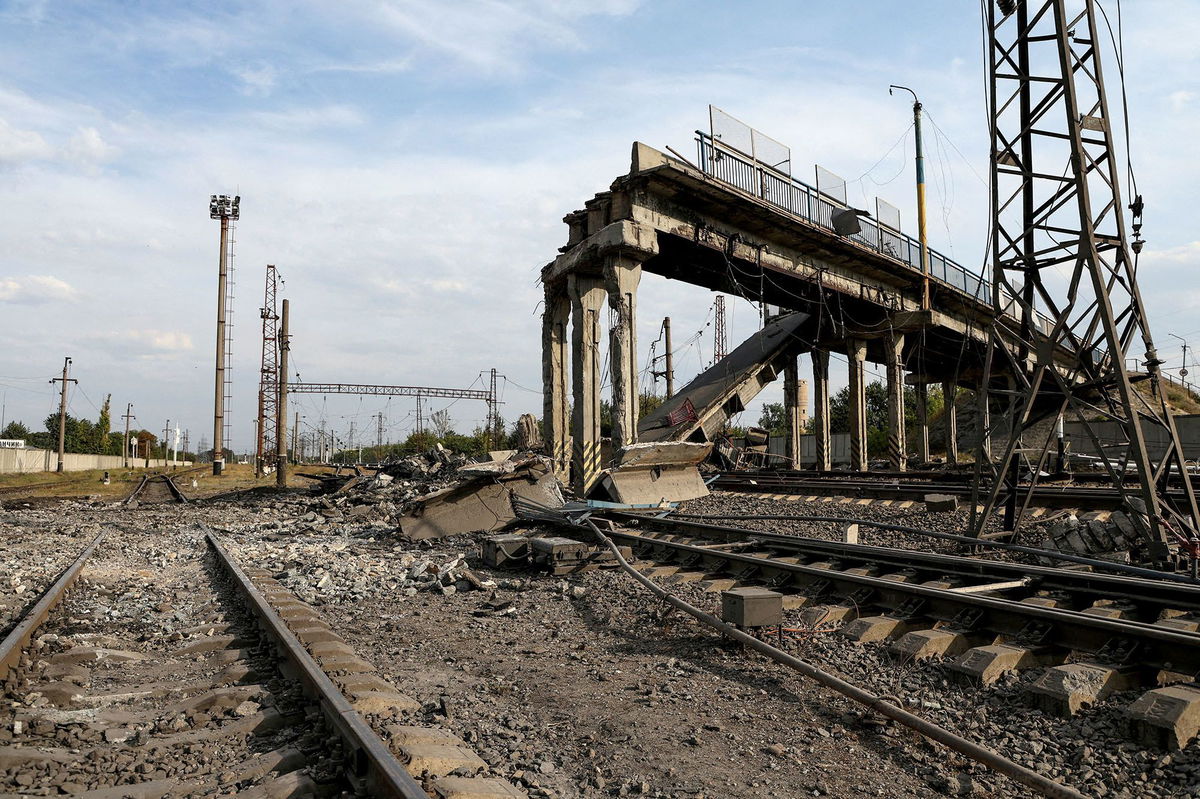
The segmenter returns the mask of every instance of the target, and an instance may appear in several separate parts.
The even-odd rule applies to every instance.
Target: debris
[[[613,501],[632,504],[658,503],[662,501],[679,502],[706,496],[709,492],[697,467],[711,455],[712,445],[688,442],[635,443],[626,447],[618,454],[616,466],[601,473],[601,478],[592,495],[603,494]]]
[[[943,512],[956,511],[958,508],[958,498],[952,495],[940,494],[926,494],[924,500],[928,512]]]

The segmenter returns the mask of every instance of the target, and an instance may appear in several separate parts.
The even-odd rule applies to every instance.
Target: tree
[[[64,420],[65,433],[64,440],[64,451],[72,453],[95,453],[96,439],[95,424],[85,419],[78,419],[67,413]],[[52,413],[45,419],[45,427],[48,434],[47,440],[51,448],[56,448],[59,428],[59,413]]]
[[[110,441],[111,423],[110,407],[111,403],[111,394],[107,394],[101,408],[98,420],[94,430],[94,453],[99,454],[119,454],[120,449],[112,450]]]
[[[30,438],[31,432],[24,424],[15,420],[8,423],[0,433],[0,438],[7,439],[26,440]]]
[[[450,418],[448,410],[444,409],[433,413],[430,418],[433,429],[438,438],[443,438],[451,431],[450,422]]]
[[[764,403],[758,426],[766,430],[773,436],[783,436],[787,434],[788,422],[786,408],[783,403]]]

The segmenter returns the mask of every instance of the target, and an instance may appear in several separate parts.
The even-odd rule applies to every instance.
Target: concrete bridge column
[[[894,470],[906,471],[907,449],[905,422],[904,385],[903,358],[904,335],[900,333],[894,333],[885,340],[888,405],[888,456]]]
[[[788,357],[784,369],[784,395],[787,430],[786,453],[791,461],[791,469],[799,468],[801,459],[802,418],[804,407],[801,396],[798,357]]]
[[[851,339],[846,342],[849,365],[849,399],[851,470],[866,471],[868,467],[866,402],[865,385],[865,370],[866,344],[864,340]]]
[[[977,414],[979,441],[978,457],[982,458],[981,464],[991,463],[991,430],[990,409],[986,393],[981,386],[977,396],[978,402],[978,410]]]
[[[957,420],[956,409],[954,401],[957,389],[956,383],[949,381],[943,383],[945,440],[946,456],[947,463],[953,464],[958,462],[958,451]]]
[[[568,278],[572,313],[572,371],[573,403],[572,421],[573,455],[573,486],[579,493],[585,493],[592,487],[600,470],[600,344],[601,314],[606,294],[603,279],[572,273]]]
[[[545,309],[543,313],[542,347],[543,351],[543,433],[547,451],[555,474],[564,478],[569,473],[571,456],[570,447],[569,391],[567,372],[569,337],[568,329],[571,306],[566,281],[545,285]]]
[[[613,417],[612,439],[614,451],[636,442],[639,407],[639,387],[637,363],[636,318],[636,297],[641,274],[641,263],[628,257],[614,256],[607,260],[604,271],[609,303],[615,314],[615,323],[610,332],[610,360],[612,377]]]
[[[829,374],[829,351],[814,349],[811,354],[814,380],[814,403],[813,426],[815,437],[816,469],[828,471],[832,468],[831,455]]]
[[[915,398],[916,435],[917,455],[921,464],[927,464],[930,459],[930,447],[928,413],[928,386],[924,383],[920,383],[914,386]]]

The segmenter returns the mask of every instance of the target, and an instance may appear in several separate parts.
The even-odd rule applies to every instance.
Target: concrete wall
[[[831,437],[831,460],[834,465],[848,465],[850,461],[850,433],[833,433]],[[811,468],[816,460],[816,448],[815,435],[804,433],[801,437],[801,464],[796,468]],[[782,436],[772,436],[768,443],[768,452],[772,455],[780,457],[786,457],[786,438]]]
[[[30,449],[0,449],[0,474],[46,472],[55,471],[57,466],[57,452],[52,450]],[[98,469],[114,470],[123,468],[123,457],[117,456],[65,453],[64,458],[64,471],[80,471]],[[148,464],[152,467],[169,466],[171,462],[161,459],[151,459]],[[147,462],[144,458],[130,459],[130,467],[145,467]],[[190,465],[190,462],[176,461],[179,465]]]
[[[1175,417],[1176,427],[1182,443],[1185,458],[1189,460],[1200,459],[1200,415],[1180,415]],[[1076,421],[1067,421],[1064,426],[1066,438],[1070,452],[1087,455],[1097,455],[1096,449],[1083,423]],[[1161,458],[1166,450],[1166,437],[1163,430],[1143,427],[1147,437],[1147,447],[1150,457],[1154,459]],[[1117,442],[1119,427],[1116,422],[1092,422],[1091,427],[1103,441]]]

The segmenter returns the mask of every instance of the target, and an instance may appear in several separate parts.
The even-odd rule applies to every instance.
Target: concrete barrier
[[[51,472],[57,469],[57,452],[53,450],[33,449],[0,449],[0,474]],[[123,468],[123,456],[116,456],[70,453],[64,453],[64,471],[115,470]],[[135,468],[159,468],[171,465],[192,465],[189,461],[172,461],[161,459],[150,459],[139,458],[130,460],[130,467]]]
[[[1200,460],[1200,415],[1175,415],[1176,427],[1182,443],[1185,458],[1189,460]],[[1076,421],[1067,421],[1064,427],[1067,441],[1072,453],[1095,456],[1099,455],[1083,423]],[[1166,451],[1166,437],[1161,429],[1145,427],[1148,453],[1152,459],[1161,459]],[[1103,441],[1115,445],[1121,440],[1121,429],[1118,423],[1107,421],[1090,422],[1092,428]]]

